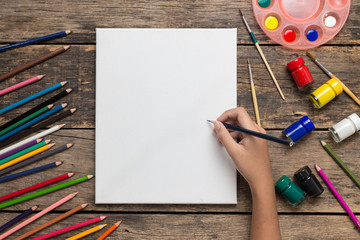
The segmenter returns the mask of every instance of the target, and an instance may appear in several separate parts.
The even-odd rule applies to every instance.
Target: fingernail
[[[215,131],[216,131],[220,130],[221,126],[220,122],[216,121],[215,120],[214,126],[215,124]]]

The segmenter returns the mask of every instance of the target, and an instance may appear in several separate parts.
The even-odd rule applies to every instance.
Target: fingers
[[[258,129],[256,124],[252,120],[245,109],[242,107],[238,107],[240,108],[236,108],[225,111],[217,120],[222,122],[226,122],[232,124],[237,123],[235,124],[240,126],[248,129],[257,131]]]
[[[214,128],[219,140],[220,140],[223,145],[224,145],[230,156],[234,156],[235,154],[241,146],[238,145],[235,141],[231,135],[221,122],[217,121],[215,122],[214,123]]]

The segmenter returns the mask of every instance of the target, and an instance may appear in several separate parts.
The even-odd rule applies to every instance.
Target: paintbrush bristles
[[[243,16],[241,9],[239,9],[239,13],[242,18]]]
[[[310,52],[306,52],[306,55],[310,58],[311,58],[312,61],[316,61],[316,59]]]

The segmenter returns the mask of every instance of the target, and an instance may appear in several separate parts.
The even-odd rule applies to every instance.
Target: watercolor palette
[[[289,48],[298,49],[306,49],[316,47],[332,39],[341,29],[347,20],[350,10],[351,0],[252,0],[253,9],[254,15],[258,23],[267,36],[278,43]]]

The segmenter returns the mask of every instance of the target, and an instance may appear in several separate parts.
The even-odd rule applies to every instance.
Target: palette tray
[[[254,15],[258,23],[267,36],[276,42],[284,46],[295,49],[306,49],[316,47],[332,39],[341,29],[345,23],[349,14],[350,8],[351,0],[252,0]]]

